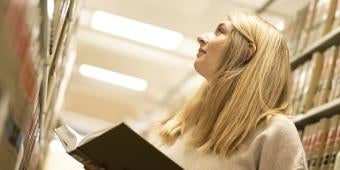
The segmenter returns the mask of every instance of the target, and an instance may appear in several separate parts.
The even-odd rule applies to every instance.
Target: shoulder
[[[292,148],[301,149],[303,148],[297,129],[294,124],[287,116],[283,115],[276,115],[278,116],[274,116],[265,122],[261,123],[258,128],[256,134],[257,132],[255,139],[260,140],[263,145],[272,146],[280,146]]]
[[[266,132],[273,135],[287,135],[291,136],[292,135],[298,138],[299,138],[296,126],[295,125],[287,116],[283,115],[276,115],[271,118],[266,122],[265,123],[264,128],[264,132]]]
[[[261,132],[259,136],[262,137],[262,146],[260,150],[260,167],[263,167],[263,169],[307,169],[305,154],[298,132],[293,122],[286,116],[282,115],[278,115],[273,117],[265,123]],[[275,160],[285,160],[281,162],[275,162]]]

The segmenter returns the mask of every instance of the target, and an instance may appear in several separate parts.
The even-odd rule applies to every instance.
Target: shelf
[[[293,70],[296,68],[305,61],[309,59],[315,51],[323,51],[327,49],[329,47],[333,45],[339,45],[340,43],[340,27],[339,27],[334,30],[330,32],[323,37],[318,40],[312,44],[303,52],[295,56],[293,60],[291,62],[291,66]]]
[[[69,60],[69,56],[65,57],[64,53],[75,53],[75,48],[69,49],[73,45],[67,40],[74,39],[75,44],[75,29],[69,28],[76,28],[81,8],[80,5],[82,2],[75,0],[58,0],[46,1],[28,1],[26,5],[21,9],[20,3],[15,3],[7,8],[0,8],[0,19],[7,21],[5,22],[0,22],[0,50],[4,57],[0,57],[0,127],[13,128],[15,124],[18,130],[7,132],[0,128],[0,134],[7,133],[6,137],[0,140],[0,164],[6,165],[8,169],[35,169],[45,161],[45,155],[51,137],[44,134],[53,133],[53,124],[45,122],[56,122],[60,107],[55,101],[64,97],[66,85],[69,79],[65,80],[66,66],[70,68],[69,63],[62,63]],[[14,32],[9,29],[18,30],[26,35],[34,35],[31,39],[24,36],[23,40],[16,37]],[[48,16],[48,3],[53,3],[55,11],[53,16]],[[16,25],[10,22],[9,17],[18,17]],[[26,71],[28,70],[30,75],[32,71],[34,76],[27,76]],[[32,90],[33,84],[36,89],[35,91]],[[9,12],[15,10],[15,14]],[[26,48],[16,48],[17,46]],[[67,74],[72,74],[69,70]],[[24,57],[26,60],[22,61]],[[57,107],[59,110],[55,111]]]
[[[340,98],[339,98],[330,102],[312,109],[305,113],[305,114],[297,116],[296,117],[292,119],[298,129],[302,129],[305,125],[317,122],[318,121],[322,118],[325,117],[330,117],[336,114],[340,114]]]

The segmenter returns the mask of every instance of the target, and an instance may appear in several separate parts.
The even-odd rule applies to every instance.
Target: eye
[[[220,24],[216,29],[215,32],[216,35],[223,34],[225,33],[225,31]]]

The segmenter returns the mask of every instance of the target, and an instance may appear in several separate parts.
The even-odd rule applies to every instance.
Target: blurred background
[[[62,120],[73,126],[84,133],[121,121],[127,121],[141,130],[151,122],[159,119],[162,115],[177,109],[192,93],[204,79],[194,71],[193,65],[198,49],[197,36],[214,30],[218,23],[224,20],[228,12],[235,11],[249,11],[258,13],[280,29],[284,29],[284,21],[293,15],[300,8],[305,5],[306,1],[295,1],[277,0],[273,1],[263,0],[252,1],[248,0],[212,0],[162,1],[154,0],[132,1],[128,0],[120,1],[103,0],[99,1],[85,1],[80,17],[80,22],[77,34],[77,58],[72,73],[71,79],[65,97]],[[102,82],[82,75],[79,69],[85,64],[143,79],[148,83],[146,89],[138,91],[124,87]],[[170,33],[166,32],[154,35],[156,31],[144,34],[140,25],[124,28],[123,23],[110,24],[110,19],[102,21],[96,14],[108,15],[107,17],[121,17],[138,22],[138,24],[147,24],[174,32]],[[124,37],[111,32],[116,26],[129,31],[125,34],[141,34],[140,41]],[[173,40],[165,34],[178,34],[179,40]],[[147,39],[160,38],[155,44],[148,44]],[[95,22],[103,25],[90,25]],[[168,46],[158,46],[162,44],[168,44]]]
[[[243,0],[221,0],[173,1],[169,2],[152,0],[134,1],[127,0],[117,1],[103,0],[99,1],[85,1],[79,17],[79,27],[76,34],[77,48],[77,57],[73,68],[71,78],[65,96],[65,100],[63,104],[63,119],[76,124],[78,129],[86,133],[92,129],[86,121],[70,121],[77,120],[77,116],[92,118],[101,121],[92,125],[99,124],[103,121],[110,123],[142,117],[146,119],[159,110],[173,110],[180,106],[185,100],[200,84],[204,79],[195,72],[193,65],[198,49],[197,36],[203,33],[214,31],[217,24],[225,19],[227,13],[233,11],[249,11],[258,13],[283,31],[285,21],[294,15],[298,9],[305,5],[307,1],[259,0],[255,1]],[[84,64],[145,80],[145,88],[138,90],[120,85],[113,85],[82,74],[81,69]],[[163,30],[158,32],[153,30],[143,33],[142,23]],[[137,34],[137,40],[129,37],[128,33]],[[117,29],[125,29],[127,33],[121,32]],[[155,42],[149,43],[150,38]],[[134,23],[126,23],[130,21]]]
[[[22,168],[51,170],[70,169],[83,169],[82,165],[66,154],[61,144],[53,133],[55,127],[66,124],[83,135],[123,122],[127,123],[136,131],[142,133],[153,122],[178,109],[188,99],[204,80],[194,69],[193,65],[199,48],[196,38],[200,34],[213,31],[218,24],[224,21],[227,14],[232,11],[244,11],[256,13],[269,21],[279,30],[289,32],[288,24],[296,20],[298,12],[311,6],[310,0],[185,0],[160,1],[156,0],[100,0],[96,1],[68,0],[1,0],[0,5],[0,81],[0,126],[3,145],[10,145],[14,148],[0,147],[0,159],[6,161],[6,169]]]

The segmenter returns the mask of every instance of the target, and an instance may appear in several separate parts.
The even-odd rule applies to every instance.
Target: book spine
[[[301,69],[302,69],[301,71],[297,93],[296,108],[297,106],[297,113],[302,113],[302,105],[303,91],[305,84],[307,76],[307,72],[309,68],[310,61],[306,61],[302,67]]]
[[[339,117],[340,115],[334,115],[336,116],[332,116],[330,120],[330,127],[327,136],[327,138],[325,146],[325,150],[323,154],[320,166],[320,169],[328,169],[329,167],[330,156],[331,156],[333,150],[334,142],[335,144],[336,133]]]
[[[309,41],[310,34],[310,30],[312,26],[314,19],[316,8],[317,0],[311,0],[308,5],[308,15],[307,13],[306,23],[303,31],[301,35],[300,41],[298,46],[299,46],[298,52],[301,52],[306,48]]]
[[[288,23],[286,29],[285,27],[284,33],[285,37],[287,37],[288,42],[288,46],[290,54],[290,56],[296,57],[299,47],[301,34],[303,30],[304,26],[306,22],[306,18],[308,13],[308,5],[306,5],[296,13],[296,15],[292,21]]]
[[[336,158],[334,169],[335,170],[336,170],[340,169],[340,152],[338,152]]]
[[[340,26],[340,4],[339,0],[337,1],[337,5],[334,6],[336,6],[336,10],[334,15],[334,19],[332,27],[333,27],[332,29],[334,30]]]
[[[335,81],[335,85],[334,89],[335,89],[334,95],[334,99],[340,97],[340,51],[339,49],[336,65],[336,73],[333,77],[334,81]]]
[[[311,63],[311,67],[309,68],[308,69],[306,85],[304,88],[304,94],[302,102],[303,108],[302,112],[306,112],[313,106],[313,102],[314,96],[318,82],[321,73],[323,60],[323,55],[319,52],[317,52],[313,54],[313,57]]]
[[[324,78],[325,76],[325,81],[322,87],[322,92],[320,96],[319,104],[323,104],[329,101],[328,100],[328,99],[331,87],[331,83],[333,75],[335,63],[337,55],[337,50],[336,46],[332,46],[327,52],[328,52],[327,57],[327,63],[325,68],[327,68],[325,72]]]
[[[324,118],[320,120],[320,125],[317,133],[317,138],[315,146],[316,147],[315,160],[315,166],[314,166],[316,170],[319,170],[321,165],[323,154],[325,151],[326,139],[327,141],[329,131],[330,129],[330,119],[326,118]]]
[[[317,162],[319,155],[319,153],[321,149],[321,144],[323,139],[322,138],[326,135],[322,135],[324,134],[325,119],[322,120],[317,123],[316,122],[315,128],[312,139],[312,148],[310,154],[310,162],[309,169],[311,170],[315,170],[319,167],[317,167]]]
[[[312,27],[312,33],[311,38],[309,42],[309,44],[313,44],[312,43],[320,38],[322,33],[322,29],[324,26],[324,18],[328,17],[327,16],[326,15],[326,9],[328,5],[330,0],[324,0],[322,1],[318,1],[316,7],[315,12],[315,16]],[[326,16],[327,17],[323,17],[324,16]]]
[[[339,123],[340,119],[338,119],[337,129],[335,141],[332,151],[332,153],[330,157],[329,165],[329,169],[333,169],[334,168],[335,158],[336,160],[336,155],[339,151],[340,147],[340,121]]]
[[[303,130],[302,142],[306,155],[308,151],[308,144],[309,140],[308,142],[309,139],[312,126],[310,125],[306,125],[304,131]]]
[[[89,162],[90,161],[92,160],[84,153],[79,149],[75,149],[77,150],[74,150],[68,153],[70,154],[70,155],[78,161],[84,164],[85,163]]]
[[[323,27],[322,34],[323,35],[327,34],[328,32],[332,30],[332,26],[334,22],[335,14],[335,13],[337,9],[337,1],[339,0],[330,0],[329,4],[328,2],[327,17],[325,21],[325,26]]]
[[[81,150],[82,149],[78,147],[78,148],[68,153],[70,154],[70,155],[78,161],[82,163],[84,166],[89,165],[89,164],[96,165],[96,167],[102,167],[102,165],[95,160],[93,159]]]
[[[320,104],[321,95],[323,90],[322,86],[323,87],[325,83],[325,78],[327,67],[327,61],[328,59],[327,54],[328,50],[327,49],[324,53],[324,59],[322,68],[320,77],[317,87],[315,95],[313,100],[315,101],[313,103],[314,107],[321,105]]]
[[[301,67],[299,67],[295,70],[294,70],[293,74],[292,89],[291,97],[292,103],[292,107],[293,113],[294,115],[298,114],[297,105],[298,92],[299,78],[301,71]]]
[[[330,92],[329,96],[328,101],[331,101],[335,99],[336,97],[336,93],[335,95],[336,91],[337,80],[340,64],[340,46],[338,46],[338,53],[336,54],[334,67],[331,83]]]
[[[311,129],[310,135],[308,139],[306,151],[306,155],[307,159],[308,167],[311,167],[313,162],[313,158],[312,156],[314,152],[314,147],[316,136],[316,130],[318,125],[319,124],[315,123],[310,126],[312,126]]]

